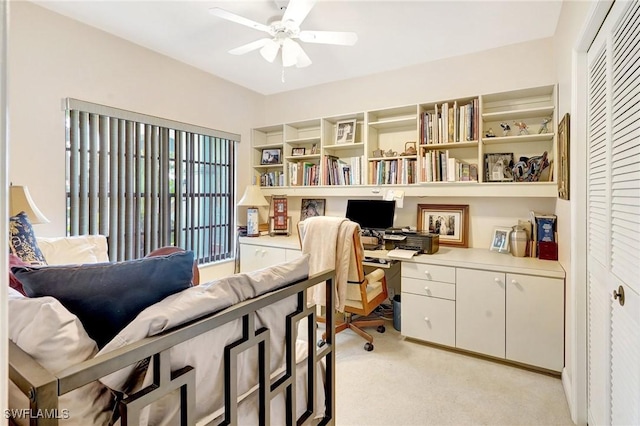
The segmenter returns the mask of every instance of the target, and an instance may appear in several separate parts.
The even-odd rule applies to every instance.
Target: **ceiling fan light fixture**
[[[261,54],[263,58],[269,62],[273,62],[276,57],[280,47],[279,43],[273,40],[268,40],[260,50],[260,54]]]

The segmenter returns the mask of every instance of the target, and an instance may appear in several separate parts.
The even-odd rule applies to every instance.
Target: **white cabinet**
[[[428,264],[403,262],[401,268],[401,285],[402,291],[401,302],[403,307],[401,313],[401,326],[402,334],[408,337],[449,346],[455,346],[455,313],[456,309],[455,294],[455,268]]]
[[[501,358],[505,358],[505,273],[461,268],[457,268],[456,293],[456,347],[467,350]]]
[[[559,372],[564,367],[564,279],[460,268],[456,269],[456,347],[462,349]]]
[[[268,267],[278,263],[286,262],[286,249],[282,248],[262,246],[263,245],[240,244],[240,272],[248,272]]]
[[[506,274],[506,358],[510,360],[540,367],[559,372],[563,366],[564,340],[564,280],[559,279],[513,274]]]

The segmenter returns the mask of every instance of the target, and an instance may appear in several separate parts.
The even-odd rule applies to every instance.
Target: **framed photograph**
[[[292,156],[302,156],[306,154],[306,148],[302,147],[298,148],[292,148]]]
[[[496,251],[502,253],[509,253],[509,238],[512,228],[504,227],[496,227],[493,232],[490,249],[492,251]]]
[[[325,212],[325,199],[302,199],[301,208],[300,221],[304,220],[309,217],[318,216],[324,216]]]
[[[449,246],[468,247],[469,221],[468,211],[469,205],[420,204],[418,204],[418,214],[417,229],[420,231],[426,231],[439,235],[439,244]]]
[[[355,139],[356,127],[356,119],[348,120],[338,121],[336,125],[336,137],[335,144],[340,144],[353,143]]]
[[[570,176],[569,161],[570,137],[570,120],[569,113],[566,113],[558,126],[558,183],[558,196],[560,199],[569,200],[569,180]]]
[[[489,153],[484,155],[485,165],[485,182],[498,182],[513,181],[514,179],[513,175],[514,157],[514,153]]]
[[[281,153],[281,148],[275,149],[262,149],[261,164],[265,165],[272,164],[282,164]]]

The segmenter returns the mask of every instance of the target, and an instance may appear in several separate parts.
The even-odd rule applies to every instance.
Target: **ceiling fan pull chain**
[[[282,83],[285,83],[285,68],[283,65],[282,70],[281,79]]]

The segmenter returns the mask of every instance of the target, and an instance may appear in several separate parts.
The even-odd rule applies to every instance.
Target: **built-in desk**
[[[393,261],[385,250],[365,251],[364,256],[388,260],[387,264],[369,263],[374,267],[389,267],[394,270],[400,269],[401,315],[401,333],[407,337],[529,366],[559,374],[564,366],[564,291],[565,272],[557,261],[515,257],[481,248],[458,248],[441,246],[436,254],[418,255],[409,260]],[[297,235],[286,237],[240,237],[241,269],[248,270],[258,264],[282,262],[300,254],[299,240]]]

